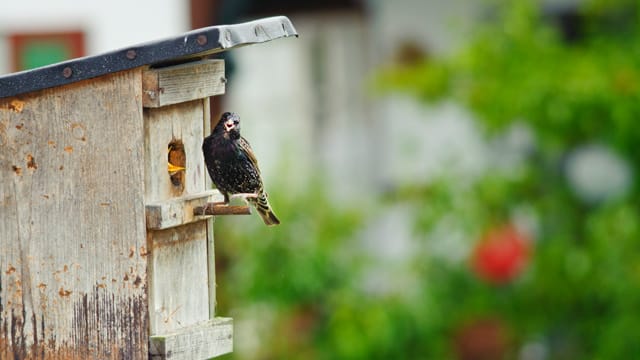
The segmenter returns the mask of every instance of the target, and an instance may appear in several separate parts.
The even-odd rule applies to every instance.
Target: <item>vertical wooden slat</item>
[[[143,193],[143,138],[140,70],[131,70],[23,96],[0,100],[0,274],[0,358],[123,358],[140,359],[148,357],[148,320],[146,294],[146,253]]]
[[[209,318],[213,319],[216,314],[217,299],[216,294],[216,280],[214,234],[214,226],[215,218],[207,219],[207,253],[208,275],[209,303]],[[211,132],[211,102],[215,101],[215,98],[207,98],[203,100],[203,135],[208,136]],[[213,185],[210,178],[207,174],[205,177],[205,189],[211,189]]]
[[[218,100],[214,97],[209,98],[202,99],[203,103],[203,138],[207,136],[211,133],[212,128],[211,119],[211,103]],[[213,184],[210,177],[209,177],[207,172],[204,177],[205,179],[205,189],[208,190],[212,188]],[[205,170],[206,173],[206,167]]]
[[[150,320],[150,330],[152,335],[163,334],[209,319],[209,306],[207,270],[207,228],[205,220],[169,229],[149,232],[150,240],[153,247],[150,268],[151,287],[149,292]]]
[[[162,230],[148,229],[148,245],[152,252],[148,260],[150,285],[149,298],[150,322],[150,331],[152,335],[163,334],[209,319],[208,261],[207,254],[207,222],[206,220]],[[204,107],[203,99],[163,107],[144,110],[145,148],[145,203],[153,203],[174,199],[178,201],[192,195],[205,193],[206,173],[201,147],[203,136]],[[167,171],[167,145],[173,141],[180,141],[184,146],[186,161],[183,192],[176,192]]]

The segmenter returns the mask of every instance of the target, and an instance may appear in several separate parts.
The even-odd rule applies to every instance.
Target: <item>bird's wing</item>
[[[259,174],[260,172],[258,165],[258,162],[252,149],[247,140],[242,137],[238,138],[238,143],[242,152],[244,153],[251,162],[257,171]]]

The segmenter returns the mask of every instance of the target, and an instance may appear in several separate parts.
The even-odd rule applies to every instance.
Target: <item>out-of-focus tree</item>
[[[507,285],[509,257],[514,262],[520,247],[488,245],[486,238],[480,240],[471,262],[480,279],[500,286],[488,290],[470,279],[455,283],[455,271],[438,273],[438,280],[448,297],[463,300],[448,310],[479,315],[487,311],[505,323],[513,342],[507,351],[527,358],[533,352],[545,358],[620,358],[639,351],[637,334],[640,324],[633,315],[633,309],[640,305],[639,242],[640,231],[637,175],[640,165],[636,147],[640,139],[640,128],[635,124],[640,117],[640,6],[635,1],[585,1],[574,8],[545,8],[538,1],[495,2],[490,17],[458,55],[445,59],[428,59],[417,65],[386,69],[378,80],[383,89],[407,93],[427,102],[452,100],[472,110],[489,139],[499,139],[515,129],[524,129],[533,144],[520,164],[505,168],[497,161],[466,195],[462,209],[445,209],[481,227],[495,238],[501,223],[513,223],[534,240],[530,268]],[[454,180],[444,185],[447,194],[465,190]],[[474,204],[484,208],[486,213],[477,215],[464,208]],[[483,255],[492,250],[494,255]]]
[[[471,110],[495,154],[484,173],[473,180],[445,175],[435,180],[416,179],[388,193],[365,200],[349,209],[330,202],[328,190],[315,183],[306,197],[287,198],[286,190],[272,187],[273,203],[284,225],[268,230],[258,226],[245,226],[246,219],[224,219],[218,228],[217,246],[221,259],[221,305],[238,311],[237,357],[305,359],[447,358],[474,359],[622,359],[640,353],[640,245],[639,158],[636,148],[640,137],[640,25],[640,5],[626,0],[580,2],[575,8],[549,9],[537,1],[490,2],[485,20],[463,49],[454,56],[413,61],[381,70],[376,83],[385,92],[404,93],[428,103],[454,102]],[[408,208],[415,246],[400,268],[388,269],[362,247],[363,229],[389,208]],[[367,279],[391,273],[385,281],[400,285],[383,290],[366,287]],[[242,329],[253,329],[251,345]],[[283,177],[296,171],[283,168]],[[505,161],[512,150],[520,153]]]

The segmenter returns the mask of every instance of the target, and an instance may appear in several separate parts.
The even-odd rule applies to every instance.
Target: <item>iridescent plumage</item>
[[[250,194],[254,196],[246,196],[246,200],[256,208],[266,225],[276,225],[280,223],[270,207],[262,182],[257,160],[248,142],[240,134],[240,118],[236,113],[225,112],[209,136],[205,138],[202,147],[208,172],[213,182],[224,197],[228,204],[230,195],[239,194]]]

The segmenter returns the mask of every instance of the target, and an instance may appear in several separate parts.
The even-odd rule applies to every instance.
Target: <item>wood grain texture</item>
[[[207,136],[211,133],[212,129],[211,118],[211,103],[215,101],[221,101],[216,99],[216,97],[209,98],[203,99],[203,137]],[[210,189],[213,187],[213,183],[209,175],[205,173],[205,189]]]
[[[160,231],[149,231],[148,238],[152,254],[149,265],[149,277],[150,281],[149,296],[150,320],[150,331],[152,335],[164,334],[209,319],[209,306],[207,242],[207,224],[205,220]]]
[[[148,358],[148,321],[145,274],[147,270],[143,196],[143,131],[140,70],[131,70],[48,90],[28,94],[19,98],[0,99],[0,250],[0,358],[40,358],[51,359],[118,358],[137,359]]]
[[[251,215],[251,208],[247,205],[234,205],[222,204],[214,202],[210,202],[202,206],[198,206],[193,208],[193,212],[198,215],[204,215],[202,216],[211,215],[217,216],[232,215]]]
[[[143,103],[144,107],[155,108],[205,98],[212,96],[224,94],[225,90],[224,64],[224,60],[206,59],[207,60],[198,61],[169,67],[145,70],[143,74]]]
[[[231,352],[233,348],[233,323],[231,318],[214,318],[214,319],[161,336],[152,336],[150,340],[150,358],[156,360],[164,359],[179,360],[205,359],[225,354]]]
[[[217,285],[216,280],[215,257],[215,249],[214,228],[215,218],[207,219],[207,246],[208,268],[209,307],[209,318],[214,319],[217,313],[216,310],[217,305],[216,290]],[[205,136],[211,133],[211,101],[217,101],[215,97],[203,99],[203,132]],[[213,185],[212,181],[208,175],[205,175],[205,189],[211,189]],[[221,198],[217,198],[213,201],[221,201]],[[223,200],[225,198],[216,190]]]
[[[198,213],[197,209],[200,209],[209,202],[220,202],[224,200],[223,195],[217,190],[210,190],[194,195],[190,195],[146,204],[146,219],[147,229],[154,230],[161,230],[186,224],[197,221],[202,221],[206,215]]]
[[[193,217],[193,206],[200,204],[209,197],[221,200],[220,192],[207,189],[206,172],[201,146],[204,135],[205,109],[205,101],[202,99],[179,104],[144,110],[145,156],[145,201],[148,210],[147,225],[148,230],[147,243],[152,255],[148,258],[149,274],[150,335],[161,335],[210,319],[210,303],[215,304],[215,289],[211,289],[210,272],[214,259],[209,256],[213,233],[209,230],[212,219],[204,217]],[[185,158],[184,183],[181,191],[177,193],[167,170],[167,145],[177,140],[183,145]]]
[[[209,319],[214,319],[217,314],[217,306],[216,289],[217,285],[216,280],[215,255],[215,248],[214,227],[215,219],[213,218],[206,221],[207,241],[207,260],[208,269],[207,267],[208,279],[209,313]]]
[[[203,130],[203,100],[198,100],[155,109],[144,109],[144,152],[146,168],[145,175],[145,202],[150,203],[167,200],[181,196],[200,194],[205,190],[206,169],[204,165],[204,159],[201,148],[204,135]],[[176,141],[182,142],[186,158],[184,182],[183,187],[178,187],[172,184],[167,168],[168,160],[168,145]]]

